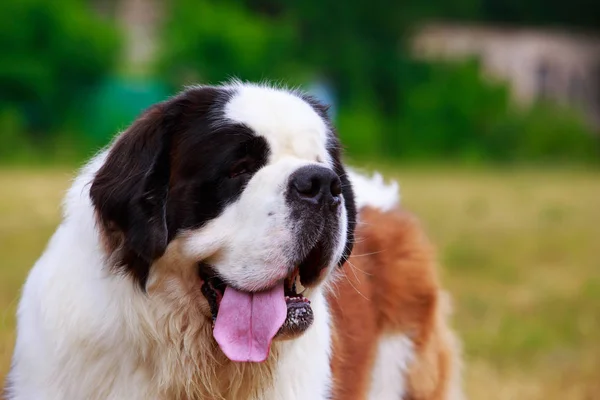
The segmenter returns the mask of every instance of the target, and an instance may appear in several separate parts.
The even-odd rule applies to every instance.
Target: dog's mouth
[[[305,296],[309,287],[318,281],[325,265],[322,249],[317,245],[307,256],[286,278],[270,289],[258,292],[246,292],[227,284],[210,265],[203,263],[199,264],[199,275],[203,282],[201,290],[209,304],[213,320],[213,335],[226,356],[233,361],[248,362],[263,362],[268,356],[271,342],[274,338],[281,339],[292,339],[302,334],[312,325],[314,317],[310,302]]]

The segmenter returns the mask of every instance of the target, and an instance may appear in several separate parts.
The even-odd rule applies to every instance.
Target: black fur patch
[[[226,205],[237,198],[252,175],[267,162],[269,150],[267,142],[243,125],[219,122],[217,129],[213,127],[231,93],[224,89],[207,87],[189,90],[169,100],[151,107],[125,132],[116,141],[92,183],[90,195],[112,250],[119,250],[119,266],[134,277],[141,287],[145,287],[151,263],[163,254],[168,243],[180,229],[198,227],[219,215]],[[236,168],[236,176],[230,173]]]

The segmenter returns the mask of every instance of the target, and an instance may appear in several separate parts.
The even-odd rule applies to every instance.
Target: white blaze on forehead
[[[257,134],[267,139],[271,152],[271,161],[273,162],[285,156],[292,156],[307,160],[331,163],[327,148],[327,135],[328,129],[326,123],[309,104],[299,97],[288,91],[264,86],[242,84],[233,86],[235,93],[225,106],[224,113],[226,119],[244,124],[250,128]]]

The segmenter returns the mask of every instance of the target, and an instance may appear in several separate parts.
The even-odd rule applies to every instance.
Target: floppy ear
[[[127,258],[140,259],[149,264],[164,253],[167,245],[166,204],[169,184],[170,166],[169,156],[171,137],[167,124],[164,104],[159,104],[147,110],[132,126],[118,138],[110,150],[104,163],[95,176],[90,191],[91,198],[101,223],[108,232],[118,231],[122,239],[121,245],[127,253]]]

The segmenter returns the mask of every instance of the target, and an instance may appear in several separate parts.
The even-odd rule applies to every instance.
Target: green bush
[[[238,2],[220,2],[204,0],[175,0],[170,3],[169,17],[166,22],[162,50],[158,64],[158,72],[173,87],[178,88],[185,84],[201,83],[218,83],[234,77],[251,81],[270,80],[283,76],[289,82],[295,68],[290,61],[290,52],[294,47],[294,38],[292,29],[282,21],[274,21],[249,12]]]
[[[374,108],[373,103],[368,101],[360,101],[353,105],[345,106],[341,108],[335,124],[341,138],[342,146],[349,155],[355,158],[360,158],[371,159],[379,157],[385,153],[383,134],[386,131],[387,127],[378,110]]]
[[[420,67],[424,70],[423,77],[412,84],[404,93],[404,107],[401,111],[397,130],[400,137],[397,153],[409,157],[437,157],[469,159],[483,157],[496,159],[501,158],[510,158],[510,146],[504,137],[498,137],[496,125],[510,119],[509,100],[509,93],[504,85],[483,82],[479,74],[479,68],[475,60],[456,65],[442,64],[431,65],[425,64]]]
[[[282,81],[290,85],[309,83],[310,78],[318,76],[331,83],[337,94],[337,123],[344,144],[351,156],[362,158],[386,157],[392,160],[447,160],[455,162],[598,162],[600,158],[598,139],[575,112],[550,104],[536,104],[528,109],[514,105],[506,85],[485,80],[477,62],[435,64],[413,61],[402,38],[414,22],[436,9],[452,14],[443,4],[377,2],[366,8],[358,2],[341,3],[334,1],[309,2],[258,0],[177,0],[163,2],[166,13],[154,78],[147,81],[136,81],[111,74],[119,55],[120,35],[113,23],[103,20],[88,8],[90,2],[79,0],[0,0],[0,160],[30,158],[54,148],[63,157],[86,156],[134,118],[140,110],[186,84],[222,82],[232,77],[255,81]]]
[[[591,132],[590,128],[584,124],[581,115],[575,111],[561,108],[553,104],[539,103],[530,109],[521,116],[519,130],[522,136],[517,138],[518,132],[513,139],[515,143],[516,151],[515,158],[524,161],[532,160],[546,162],[570,162],[577,161],[597,163],[600,161],[600,141],[598,136]]]
[[[119,52],[119,35],[113,25],[102,20],[89,9],[88,3],[77,0],[1,0],[0,5],[0,93],[0,110],[17,110],[28,132],[48,134],[62,128],[71,119],[86,97],[114,66]],[[39,141],[44,136],[38,135],[35,139]]]
[[[348,151],[354,156],[367,157],[376,149],[393,159],[402,160],[447,160],[471,163],[476,162],[600,162],[600,144],[596,135],[584,125],[580,116],[570,110],[551,104],[536,104],[531,107],[519,107],[511,102],[509,90],[506,85],[488,81],[481,76],[479,65],[475,60],[456,64],[415,64],[410,70],[412,74],[411,80],[405,77],[397,119],[385,121],[381,119],[381,115],[374,116],[373,109],[367,106],[340,109],[341,136],[349,139]],[[371,131],[377,127],[382,131],[377,135]]]
[[[13,107],[7,107],[0,108],[0,160],[13,162],[18,161],[22,158],[30,155],[33,151],[27,137],[23,134],[24,130],[24,122],[21,113]]]

